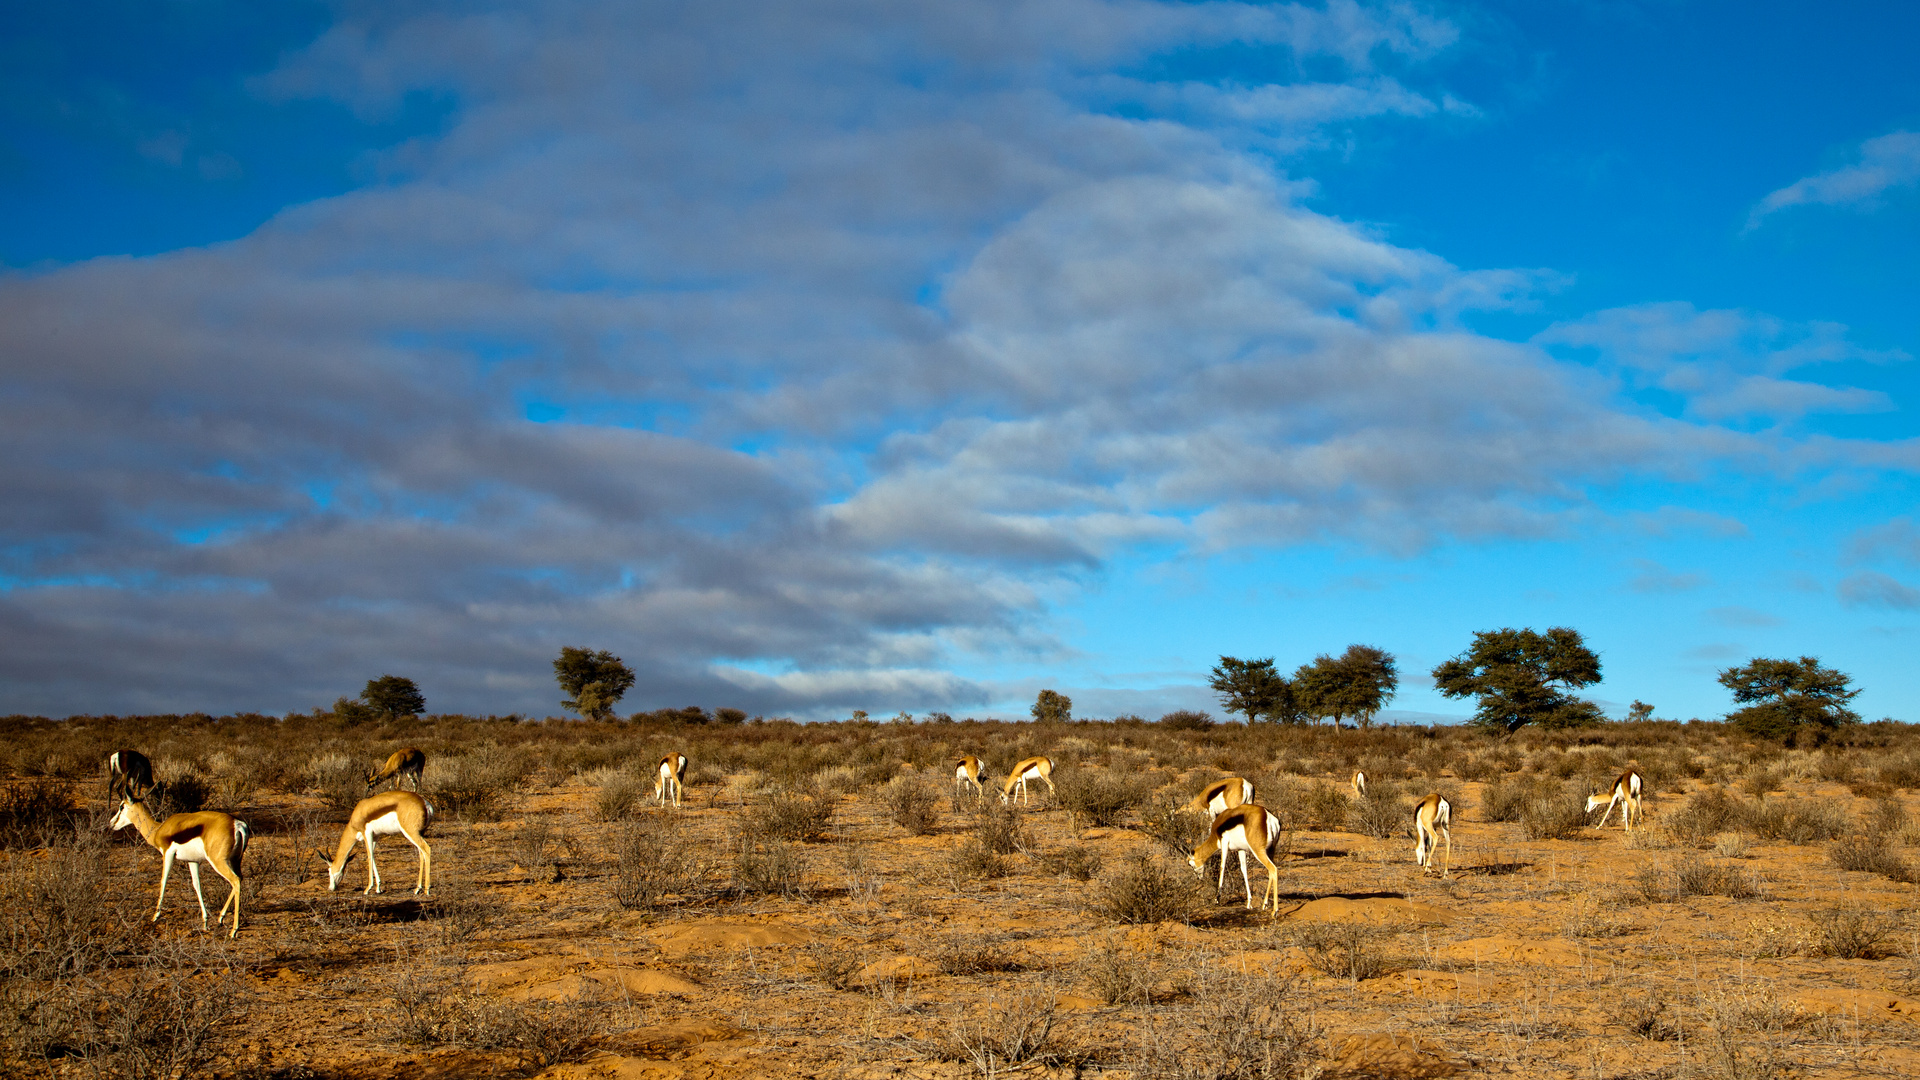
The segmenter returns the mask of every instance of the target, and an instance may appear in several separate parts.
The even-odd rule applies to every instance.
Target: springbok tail
[[[234,824],[234,853],[236,857],[244,854],[251,835],[250,826],[245,821],[236,820]]]

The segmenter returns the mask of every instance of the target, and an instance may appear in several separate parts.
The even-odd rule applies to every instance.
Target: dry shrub
[[[1378,928],[1359,922],[1309,922],[1301,925],[1294,932],[1294,941],[1302,947],[1315,967],[1329,976],[1348,978],[1356,982],[1375,977],[1387,972],[1388,960],[1378,944],[1383,934]]]
[[[1011,874],[1011,862],[974,837],[955,849],[947,864],[950,876],[956,888],[969,882],[997,879]]]
[[[115,903],[107,900],[119,891],[108,887],[105,846],[97,841],[83,845],[52,848],[45,858],[9,859],[0,875],[0,977],[39,981],[85,976],[96,972],[133,947],[143,926],[141,903]]]
[[[1530,804],[1553,790],[1553,786],[1536,778],[1516,777],[1493,782],[1485,788],[1482,796],[1479,817],[1486,821],[1503,822],[1518,822]]]
[[[317,755],[303,771],[308,784],[331,811],[348,812],[366,796],[366,763],[357,761],[343,754],[335,752]]]
[[[1056,1040],[1056,996],[1046,988],[1025,985],[986,1005],[955,1012],[928,1046],[935,1058],[969,1064],[982,1076],[994,1077],[1010,1069],[1026,1065],[1058,1065],[1073,1054]]]
[[[939,795],[933,785],[919,774],[897,776],[883,789],[882,800],[891,820],[912,836],[923,836],[935,832],[940,821]]]
[[[862,950],[849,948],[839,942],[816,941],[809,944],[805,951],[810,963],[813,978],[822,985],[834,990],[844,991],[853,987],[855,977],[867,964],[867,954]]]
[[[157,783],[145,801],[152,816],[161,821],[175,814],[197,812],[206,808],[213,794],[212,786],[202,777],[192,771],[173,775],[171,779]]]
[[[477,996],[467,991],[456,964],[419,964],[402,971],[394,980],[390,997],[401,1040],[417,1046],[449,1045],[478,1050],[514,1052],[529,1066],[537,1068],[581,1060],[592,1053],[609,1020],[606,1008],[576,998],[561,1002],[517,1002]]]
[[[1696,860],[1683,862],[1672,878],[1672,891],[1675,896],[1716,895],[1736,899],[1763,898],[1766,894],[1763,882],[1757,872],[1721,863]]]
[[[1120,824],[1128,814],[1145,801],[1148,793],[1144,782],[1139,776],[1120,773],[1105,769],[1075,769],[1057,781],[1059,804],[1068,811],[1076,825],[1083,827],[1112,827]]]
[[[1818,952],[1825,956],[1846,959],[1878,959],[1888,954],[1885,944],[1898,928],[1893,920],[1874,912],[1852,907],[1836,907],[1813,912],[1811,916],[1816,928],[1812,943]]]
[[[627,817],[639,809],[650,796],[650,787],[629,772],[618,772],[602,783],[594,797],[593,812],[596,818],[603,821],[614,821]]]
[[[1321,1037],[1311,1020],[1293,1008],[1296,999],[1290,979],[1221,976],[1194,996],[1195,1004],[1145,1028],[1130,1062],[1135,1080],[1295,1080],[1312,1074]]]
[[[983,934],[956,934],[948,937],[935,948],[929,958],[936,964],[944,975],[963,976],[1022,970],[1022,965],[1017,954],[1002,940]]]
[[[678,819],[664,812],[647,814],[611,833],[607,842],[615,857],[613,884],[615,902],[626,910],[649,910],[659,906],[671,897],[697,898],[710,865],[701,854],[701,848],[688,840]]]
[[[1123,923],[1134,924],[1189,920],[1207,901],[1202,882],[1183,866],[1177,869],[1157,858],[1143,854],[1130,858],[1101,877],[1093,891],[1093,906],[1102,913]]]
[[[1875,799],[1868,813],[1864,824],[1871,835],[1890,838],[1897,836],[1905,831],[1909,823],[1909,816],[1903,804],[1890,794]]]
[[[1717,836],[1742,820],[1741,804],[1721,788],[1709,788],[1693,794],[1680,810],[1663,815],[1662,824],[1679,841],[1693,847],[1709,846]]]
[[[1210,731],[1216,723],[1208,712],[1191,710],[1178,710],[1164,714],[1157,723],[1165,729],[1179,731]]]
[[[1721,833],[1714,838],[1712,849],[1716,855],[1725,858],[1745,858],[1749,854],[1751,843],[1748,835],[1738,832]]]
[[[1920,880],[1915,868],[1889,846],[1889,839],[1881,834],[1840,840],[1829,848],[1829,857],[1834,865],[1843,870],[1880,874],[1894,881],[1910,884]]]
[[[51,834],[70,832],[73,815],[73,784],[63,779],[42,777],[13,780],[0,785],[0,844],[9,847],[48,847],[53,840]]]
[[[470,821],[497,821],[508,812],[521,785],[531,770],[530,764],[523,755],[498,746],[488,745],[467,754],[431,759],[425,782],[430,791],[429,801],[440,811]]]
[[[973,824],[974,840],[987,851],[996,854],[1010,854],[1031,846],[1020,812],[1014,806],[987,800],[980,805]]]
[[[1124,939],[1110,934],[1095,948],[1083,954],[1073,968],[1100,1001],[1110,1005],[1143,1004],[1151,1000],[1152,986],[1151,969],[1144,960],[1128,948]]]
[[[1300,820],[1300,827],[1327,830],[1345,828],[1353,801],[1349,790],[1320,780],[1304,790],[1297,803],[1297,813]]]
[[[807,895],[804,883],[809,861],[796,845],[777,838],[764,838],[743,832],[732,838],[733,858],[731,890],[735,895],[778,895],[792,899],[805,899]]]
[[[1577,836],[1588,827],[1590,819],[1585,807],[1585,797],[1572,790],[1564,790],[1557,793],[1538,796],[1527,803],[1521,814],[1520,821],[1523,833],[1529,840],[1561,840]]]
[[[1682,1029],[1669,1010],[1667,1003],[1656,991],[1650,990],[1642,994],[1609,996],[1609,1011],[1613,1020],[1626,1028],[1631,1034],[1649,1041],[1670,1041],[1682,1035]]]
[[[1141,816],[1140,830],[1181,857],[1189,856],[1207,838],[1209,824],[1206,816],[1182,810],[1182,803],[1170,798],[1163,798]]]
[[[1080,881],[1088,881],[1097,875],[1102,865],[1102,858],[1096,851],[1081,845],[1074,844],[1038,854],[1036,858],[1040,865],[1050,873]]]
[[[495,924],[506,911],[506,906],[490,893],[475,888],[469,884],[462,882],[438,887],[428,911],[436,941],[445,949],[458,950],[474,940],[480,932]]]
[[[837,808],[837,799],[829,795],[791,790],[783,790],[775,793],[767,800],[762,810],[760,824],[770,836],[783,840],[803,841],[823,835],[832,822]]]
[[[1759,838],[1801,845],[1831,841],[1844,836],[1852,826],[1848,817],[1839,806],[1827,800],[1805,799],[1762,800],[1742,808],[1742,823]]]
[[[1364,797],[1350,802],[1347,821],[1353,831],[1378,839],[1389,839],[1406,833],[1412,826],[1412,805],[1399,785],[1384,781],[1370,783]]]
[[[230,958],[213,946],[196,945],[183,939],[156,940],[145,958],[127,975],[110,983],[96,975],[67,987],[72,1005],[69,1052],[83,1060],[93,1074],[134,1080],[170,1080],[177,1075],[195,1076],[220,1055],[224,1042],[246,1011],[247,1000]]]

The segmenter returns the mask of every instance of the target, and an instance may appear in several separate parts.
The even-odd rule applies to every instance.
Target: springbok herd
[[[219,810],[181,813],[156,822],[143,802],[155,785],[150,760],[136,750],[120,750],[107,758],[109,796],[122,799],[110,829],[132,827],[163,856],[155,920],[162,914],[168,877],[176,860],[188,865],[205,929],[209,920],[199,872],[204,863],[230,884],[230,892],[215,918],[221,925],[232,908],[231,938],[239,932],[242,857],[252,834],[247,823]],[[333,854],[313,853],[328,866],[329,890],[336,890],[358,843],[366,846],[370,880],[363,892],[385,892],[375,858],[375,838],[399,834],[420,853],[415,895],[431,895],[432,853],[424,834],[434,815],[433,807],[418,793],[426,759],[421,749],[403,747],[366,774],[367,797],[356,803]],[[1281,837],[1280,818],[1258,802],[1254,783],[1240,777],[1227,777],[1206,786],[1184,809],[1212,816],[1208,837],[1188,858],[1193,869],[1200,874],[1216,853],[1221,857],[1217,886],[1223,889],[1229,857],[1237,853],[1249,908],[1253,908],[1249,856],[1268,872],[1261,910],[1279,909],[1277,852]],[[1414,809],[1415,861],[1426,874],[1444,843],[1440,874],[1450,875],[1452,806],[1438,793],[1425,795]],[[1630,830],[1641,820],[1643,783],[1639,773],[1629,770],[1616,780],[1610,793],[1589,796],[1585,809],[1608,807],[1597,827],[1603,827],[1617,805],[1621,808],[1624,828]],[[1030,804],[1029,781],[1040,781],[1054,793],[1052,758],[1038,755],[1018,762],[1002,784],[1001,802]],[[679,808],[688,764],[686,754],[670,753],[659,761],[654,790],[655,801]],[[955,763],[955,787],[983,797],[982,761],[970,754]],[[1357,771],[1350,782],[1354,798],[1365,797],[1367,776]],[[410,778],[414,791],[401,790],[402,781]],[[371,793],[390,779],[393,789]]]

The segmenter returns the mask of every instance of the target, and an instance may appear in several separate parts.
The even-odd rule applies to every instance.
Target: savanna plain
[[[19,1076],[361,1078],[503,1077],[606,1078],[1097,1076],[1151,1078],[1912,1076],[1920,1073],[1920,920],[1914,919],[1920,739],[1906,724],[1853,725],[1817,749],[1757,744],[1718,723],[1627,722],[1559,732],[1127,722],[746,723],[513,721],[446,716],[359,726],[327,716],[14,719],[2,722],[0,824],[0,1073]],[[161,919],[151,920],[161,860],[131,829],[115,834],[101,763],[123,746],[153,758],[155,815],[205,806],[248,821],[239,935],[203,929],[188,874],[176,866]],[[398,836],[378,847],[385,892],[368,895],[364,852],[330,893],[325,865],[372,766],[407,745],[426,751],[433,894],[415,896],[416,853]],[[1278,913],[1249,909],[1236,866],[1222,890],[1187,864],[1208,820],[1180,807],[1222,776],[1245,776],[1282,823]],[[1449,873],[1415,866],[1412,805],[1432,791],[1453,804]],[[1645,779],[1647,817],[1631,834],[1584,806],[1629,768]],[[1056,765],[1029,805],[1002,805],[999,781],[1016,761],[1041,754]],[[680,808],[654,800],[655,765],[673,751],[691,759]],[[985,798],[954,788],[954,761],[977,754],[990,772]],[[209,911],[227,896],[224,881],[204,873]],[[1364,798],[1348,787],[1356,768],[1371,778]]]

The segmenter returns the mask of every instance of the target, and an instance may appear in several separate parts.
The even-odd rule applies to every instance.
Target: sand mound
[[[586,971],[576,970],[586,965],[578,958],[536,957],[522,960],[474,966],[467,971],[470,985],[479,993],[499,994],[515,1001],[560,1001],[573,998],[602,999],[627,994],[674,994],[689,995],[699,992],[698,985],[672,973],[648,968],[618,967]]]
[[[856,985],[870,987],[883,983],[926,978],[940,975],[941,971],[936,964],[923,958],[907,955],[882,958],[866,965],[850,980]]]
[[[1389,897],[1354,899],[1327,897],[1304,903],[1287,914],[1289,918],[1301,921],[1344,922],[1364,922],[1387,925],[1442,923],[1451,922],[1456,916],[1445,909],[1400,898]]]
[[[1451,1076],[1461,1071],[1463,1064],[1456,1058],[1440,1049],[1430,1041],[1407,1036],[1380,1034],[1356,1034],[1342,1040],[1332,1062],[1321,1075],[1326,1078],[1344,1078],[1376,1080],[1417,1080]]]
[[[1582,946],[1564,940],[1532,940],[1503,936],[1468,939],[1450,944],[1438,951],[1447,958],[1475,962],[1519,963],[1554,966],[1576,966],[1584,962],[1586,955]]]
[[[1816,1013],[1842,1013],[1848,1018],[1895,1017],[1920,1023],[1920,1001],[1881,991],[1834,988],[1820,988],[1802,991],[1792,996],[1791,1000],[1805,1011]]]
[[[703,922],[689,924],[667,932],[656,938],[655,943],[664,956],[682,956],[722,949],[761,948],[804,944],[815,939],[815,935],[807,930],[775,922],[761,923]]]

